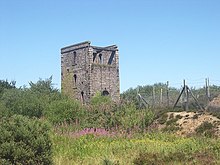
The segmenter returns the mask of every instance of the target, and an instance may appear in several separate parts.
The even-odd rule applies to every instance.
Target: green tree
[[[44,80],[41,79],[41,78],[35,83],[32,82],[32,80],[29,84],[30,86],[30,90],[34,92],[39,93],[49,94],[55,92],[57,92],[57,89],[54,88],[52,82],[52,75],[51,77]]]
[[[45,103],[41,97],[30,91],[25,89],[10,89],[6,91],[5,91],[2,97],[2,99],[1,101],[5,106],[7,108],[10,110],[12,114],[17,114],[24,115],[30,117],[36,117],[40,118],[41,117],[46,106]]]
[[[33,93],[34,93],[39,97],[41,98],[43,102],[45,102],[49,103],[54,100],[58,100],[62,98],[63,97],[59,91],[58,89],[54,88],[52,81],[52,75],[51,77],[44,80],[40,79],[35,83],[31,82],[29,83],[30,87],[29,90]]]
[[[23,116],[15,115],[9,118],[5,117],[0,118],[0,164],[25,164],[29,165],[36,164],[43,164],[47,165],[52,164],[52,143],[49,136],[50,128],[47,124],[40,121],[36,119],[29,119]]]
[[[15,83],[15,81],[11,81],[10,83],[6,80],[0,80],[0,98],[2,96],[5,89],[11,89],[15,88],[16,81]]]
[[[64,98],[58,90],[53,88],[52,81],[52,77],[48,78],[50,79],[43,80],[41,79],[35,83],[31,82],[30,84],[30,88],[26,88],[24,87],[19,89],[15,88],[4,89],[4,93],[2,94],[1,101],[0,101],[11,113],[12,114],[19,114],[24,115],[30,117],[36,117],[40,118],[47,109],[48,105],[52,102],[56,100],[60,100],[60,99]]]

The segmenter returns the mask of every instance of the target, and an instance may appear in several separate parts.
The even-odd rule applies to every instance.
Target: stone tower
[[[116,45],[104,47],[91,46],[89,41],[84,42],[62,48],[61,51],[61,89],[63,93],[71,97],[81,101],[83,103],[88,103],[93,95],[94,96],[97,92],[101,92],[102,95],[109,95],[113,101],[118,102],[120,98],[119,72],[119,58],[118,49]]]

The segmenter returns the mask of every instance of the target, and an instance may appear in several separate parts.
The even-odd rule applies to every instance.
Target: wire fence
[[[186,84],[182,83],[182,84],[179,83],[180,88],[172,87],[170,86],[168,82],[163,84],[164,83],[158,83],[153,85],[139,86],[135,89],[131,89],[130,92],[133,93],[133,97],[135,94],[137,98],[132,98],[131,94],[129,97],[129,89],[128,91],[124,93],[124,98],[136,99],[136,102],[140,107],[145,106],[145,107],[162,108],[167,107],[171,108],[172,106],[173,108],[176,103],[176,107],[182,107],[182,108],[186,107],[186,103],[189,108],[196,108],[201,109],[201,107],[205,109],[209,104],[212,99],[216,97],[220,94],[220,86],[217,82],[216,85],[213,83],[210,85],[209,79],[204,79],[206,80],[202,82],[200,78],[198,81],[193,81],[188,84],[190,85]],[[184,86],[187,86],[188,89],[184,89]],[[200,86],[202,87],[198,87],[198,85]],[[128,94],[128,96],[125,95]],[[218,81],[213,81],[216,82]],[[135,93],[136,90],[136,94]]]

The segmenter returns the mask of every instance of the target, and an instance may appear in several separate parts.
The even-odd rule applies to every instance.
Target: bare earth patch
[[[170,120],[176,119],[175,122],[175,126],[179,128],[175,132],[175,134],[183,136],[187,136],[190,135],[195,134],[195,130],[205,122],[212,123],[210,124],[214,125],[214,134],[219,137],[220,137],[220,119],[219,119],[216,117],[207,113],[192,112],[188,112],[185,111],[181,112],[168,112],[166,116],[167,116],[167,118],[166,123],[162,124],[159,124],[158,120],[155,121],[158,129],[161,130],[165,128]]]

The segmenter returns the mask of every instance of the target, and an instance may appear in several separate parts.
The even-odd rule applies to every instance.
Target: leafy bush
[[[107,128],[108,126],[108,120],[112,113],[114,113],[113,107],[115,106],[114,102],[112,102],[111,98],[108,96],[102,96],[101,93],[98,93],[93,97],[91,99],[90,105],[87,105],[86,107],[86,111],[84,123],[84,127],[90,127]]]
[[[45,94],[51,95],[49,94],[54,93],[56,93],[58,90],[53,87],[52,80],[52,75],[51,77],[44,80],[40,79],[35,83],[31,82],[29,83],[30,87],[30,90],[36,93]]]
[[[219,120],[220,118],[220,108],[218,107],[210,107],[210,105],[207,109],[207,113],[208,112],[212,115],[218,118]]]
[[[66,123],[70,124],[70,123],[79,121],[82,117],[84,113],[84,109],[83,108],[78,101],[74,100],[67,99],[63,99],[61,100],[57,100],[50,103],[52,104],[50,104],[45,112],[45,117],[51,122],[56,125],[56,124],[60,124],[65,122]]]
[[[178,118],[175,118],[171,119],[167,121],[166,122],[167,127],[168,126],[171,125],[175,125],[176,123],[177,120],[178,122]]]
[[[2,103],[14,114],[18,114],[30,117],[41,117],[43,112],[45,108],[45,102],[38,96],[34,93],[28,90],[23,89],[11,89],[6,91],[5,91],[2,97]]]
[[[182,119],[184,117],[182,116],[178,114],[179,115],[176,115],[177,120],[178,119]]]
[[[199,126],[195,129],[195,130],[198,136],[199,135],[203,135],[209,137],[213,137],[214,135],[214,128],[215,128],[213,124],[206,121],[204,122]]]
[[[15,83],[15,81],[11,81],[10,83],[6,80],[0,80],[0,98],[3,94],[5,92],[3,91],[7,89],[11,89],[15,88],[16,81]]]
[[[135,104],[124,104],[126,105],[121,105],[121,106],[118,110],[120,114],[118,114],[118,117],[120,117],[119,122],[120,120],[121,126],[122,128],[127,130],[130,129],[134,129],[132,128],[138,129],[141,131],[143,131],[146,127],[150,125],[154,118],[154,113],[149,109],[144,109],[140,110],[136,108]]]
[[[172,114],[174,113],[170,114],[169,119],[173,119],[174,118],[174,114]]]
[[[35,119],[29,119],[23,116],[15,115],[9,118],[4,117],[0,119],[0,164],[52,164],[51,149],[51,145],[52,145],[51,141],[49,137],[49,127],[47,124]]]
[[[147,109],[144,109],[140,110],[136,108],[135,104],[131,103],[114,104],[108,97],[104,97],[99,95],[97,95],[92,101],[91,105],[87,108],[86,114],[86,118],[85,122],[88,128],[89,127],[95,127],[108,129],[121,130],[127,130],[128,133],[131,130],[137,131],[141,131],[145,130],[148,125],[152,122],[154,118],[154,114],[151,110]]]
[[[92,97],[90,102],[92,106],[99,106],[105,104],[111,104],[112,102],[110,97],[108,96],[102,96],[100,92],[96,93],[96,95]]]
[[[60,92],[52,87],[52,78],[44,80],[40,80],[36,83],[30,83],[31,88],[23,88],[15,89],[17,88],[8,87],[4,89],[4,93],[2,93],[1,102],[12,114],[18,114],[30,117],[36,117],[40,118],[43,114],[49,104],[54,101],[63,99],[63,97]]]
[[[168,116],[168,115],[169,114],[166,113],[162,114],[162,115],[158,120],[159,124],[163,124],[166,123]]]
[[[12,115],[11,114],[10,112],[3,103],[0,102],[0,118],[4,117],[8,117]]]
[[[193,119],[198,119],[199,118],[199,114],[195,114],[192,118]]]
[[[170,124],[172,125],[167,125],[161,130],[164,132],[174,132],[182,129],[180,128],[182,127],[176,126],[178,125]]]
[[[178,119],[182,116],[178,115],[174,118],[173,112],[170,116],[173,116],[168,118],[170,119],[166,120],[165,121],[166,117],[167,116],[169,115],[165,114],[160,118],[159,119],[159,123],[165,124],[165,127],[161,130],[164,132],[174,132],[181,129],[176,122],[178,121]]]
[[[131,103],[129,104],[116,104],[108,97],[98,94],[93,97],[90,105],[81,106],[80,103],[75,100],[69,99],[64,99],[51,102],[44,114],[46,118],[54,124],[58,124],[65,123],[65,124],[59,127],[65,126],[65,130],[72,122],[71,130],[75,130],[87,128],[101,128],[109,130],[120,130],[124,131],[125,130],[142,131],[146,130],[147,126],[153,121],[154,117],[154,113],[150,110],[143,109],[141,110],[137,109],[135,105]],[[74,125],[75,122],[79,125]]]
[[[29,83],[30,87],[28,90],[35,94],[35,95],[41,99],[41,101],[46,103],[46,104],[50,103],[55,100],[58,100],[63,99],[63,95],[61,95],[61,93],[57,90],[59,89],[54,88],[52,82],[52,76],[49,78],[44,80],[40,79],[35,83],[31,82]]]

